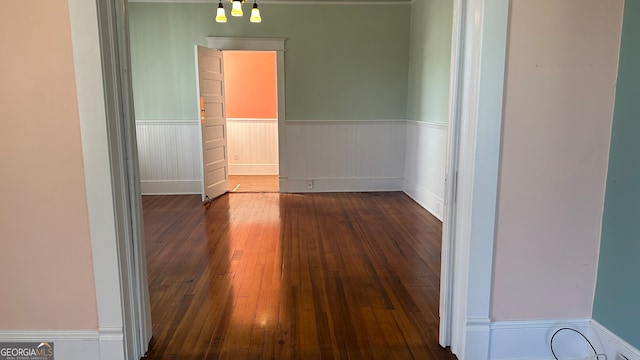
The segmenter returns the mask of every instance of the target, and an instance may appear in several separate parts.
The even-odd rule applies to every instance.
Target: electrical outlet
[[[620,353],[618,353],[616,359],[614,360],[628,360],[630,359],[626,356]]]
[[[307,184],[308,189],[313,189],[314,185],[313,180],[309,180],[308,179]]]
[[[234,155],[234,160],[238,160],[239,158],[238,154],[236,152]]]

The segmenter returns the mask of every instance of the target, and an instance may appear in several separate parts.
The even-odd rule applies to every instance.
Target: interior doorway
[[[459,291],[454,302],[462,304],[465,308],[454,306],[452,312],[459,315],[454,322],[461,324],[461,329],[452,332],[463,339],[457,347],[461,353],[472,353],[479,347],[487,349],[489,336],[488,300],[491,288],[491,251],[493,247],[493,218],[495,214],[495,199],[493,189],[497,181],[495,177],[499,145],[494,138],[499,138],[502,86],[496,86],[503,78],[508,1],[499,1],[495,4],[482,0],[455,0],[460,16],[454,26],[460,39],[459,60],[455,68],[461,79],[454,85],[462,93],[454,97],[453,105],[460,107],[460,162],[457,169],[452,169],[460,172],[458,206],[460,211],[456,213],[456,248],[460,248],[464,253],[454,258],[474,260],[458,271],[463,261],[455,261],[456,275],[452,282]],[[119,105],[130,101],[127,65],[107,63],[102,65],[109,70],[108,74],[121,74],[126,84],[92,83],[88,87],[100,94],[105,93],[109,94],[108,113],[117,114],[106,121],[115,127],[126,123],[133,111],[116,111]],[[94,46],[109,50],[121,50],[118,55],[127,60],[126,21],[116,22],[120,19],[126,19],[126,14],[116,14],[116,10],[126,9],[126,5],[115,6],[105,1],[100,1],[101,10],[98,17],[102,23],[113,26],[106,30],[106,25],[102,25],[103,35],[108,41]],[[113,282],[105,280],[104,274],[110,275],[114,267],[111,263],[94,262],[99,309],[103,314],[105,306],[100,304],[113,293]],[[284,38],[278,51],[278,82],[283,84],[284,52]],[[125,139],[136,141],[130,137],[135,131],[115,133],[109,144],[122,147],[118,141]],[[284,134],[284,122],[279,120],[279,148],[283,150]],[[110,163],[116,171],[131,172],[125,165]],[[284,103],[279,101],[279,118],[284,120]],[[99,320],[101,326],[111,324],[102,315]],[[103,152],[94,156],[104,165]],[[125,91],[123,95],[109,93],[114,89]],[[89,143],[90,135],[83,134],[83,143]],[[118,229],[137,225],[134,220],[134,225],[118,224]],[[128,324],[124,328],[136,332],[137,328]],[[140,194],[133,185],[132,198]],[[91,187],[87,190],[92,195],[99,193]],[[282,168],[287,164],[281,161],[280,172],[286,174]],[[477,223],[490,224],[482,227],[470,225]],[[475,352],[477,358],[485,358],[481,352]],[[109,29],[120,30],[114,35]],[[283,89],[279,86],[278,93],[283,95]],[[121,278],[127,278],[126,274],[121,271]],[[75,10],[81,6],[72,3]],[[477,96],[481,89],[483,97]],[[466,342],[474,346],[465,347]],[[127,335],[125,342],[131,341]],[[117,310],[121,304],[116,302]],[[119,272],[123,266],[117,266]],[[96,26],[91,23],[85,26]],[[133,205],[134,210],[140,207]]]
[[[279,192],[278,176],[279,170],[278,147],[278,109],[277,86],[277,67],[275,51],[223,51],[225,99],[228,147],[229,175],[228,192]]]
[[[225,78],[225,83],[230,83],[230,89],[225,84],[225,92],[231,92],[231,114],[227,113],[227,119],[232,118],[231,123],[227,120],[227,129],[231,131],[228,157],[231,165],[229,172],[229,192],[287,192],[282,179],[286,177],[286,164],[284,157],[286,145],[284,60],[285,38],[255,38],[207,37],[207,46],[211,49],[222,51],[226,68],[234,69],[250,85],[235,84]],[[260,99],[261,104],[253,103],[255,91],[263,92],[264,97]],[[252,62],[256,61],[256,56],[262,64],[255,66]],[[260,138],[260,144],[252,143],[255,138]],[[256,77],[262,77],[259,87],[256,81]],[[242,132],[250,132],[249,136],[243,136]],[[249,115],[249,117],[233,117],[239,115]],[[261,151],[267,152],[267,154],[255,154]]]

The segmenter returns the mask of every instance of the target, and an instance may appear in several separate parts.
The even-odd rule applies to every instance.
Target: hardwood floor
[[[279,192],[279,179],[278,175],[228,175],[229,192]]]
[[[231,193],[217,199],[207,208],[201,205],[199,196],[144,196],[143,201],[153,328],[153,338],[147,359],[456,359],[448,350],[443,349],[437,344],[441,223],[402,193],[314,194],[307,195],[268,193],[245,194]]]

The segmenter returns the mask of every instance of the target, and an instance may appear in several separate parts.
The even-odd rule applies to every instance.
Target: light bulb
[[[225,12],[225,10],[221,2],[220,2],[217,9],[217,14],[215,20],[215,21],[219,23],[225,23],[227,22],[227,18]]]
[[[239,0],[235,0],[232,2],[232,6],[231,15],[234,16],[239,17],[243,16],[243,13],[241,3]]]
[[[257,3],[254,2],[251,12],[250,22],[253,23],[261,23],[261,19],[260,12],[258,8]]]

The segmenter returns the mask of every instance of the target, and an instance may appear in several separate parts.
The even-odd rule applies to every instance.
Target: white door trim
[[[257,51],[285,51],[285,44],[286,38],[261,38],[239,37],[207,37],[207,47],[218,50],[234,50]]]
[[[151,326],[146,267],[146,258],[142,228],[139,180],[136,143],[130,82],[126,4],[125,0],[99,0],[92,2],[69,0],[69,10],[71,22],[82,145],[96,295],[96,305],[98,314],[99,350],[100,359],[137,359],[145,354],[151,336]]]
[[[451,49],[448,130],[448,138],[445,175],[445,197],[444,201],[442,239],[441,257],[440,292],[439,313],[440,317],[439,330],[439,344],[445,347],[451,345],[452,312],[453,282],[453,241],[455,234],[456,191],[457,185],[457,169],[458,163],[460,94],[462,82],[462,73],[461,69],[463,50],[462,26],[464,17],[463,0],[454,0],[453,5],[452,38]]]
[[[488,359],[490,340],[490,306],[497,192],[501,137],[502,112],[509,0],[455,0],[452,51],[451,99],[450,114],[450,144],[448,161],[445,224],[443,235],[441,305],[441,324],[440,342],[443,346],[449,345],[460,360],[471,359]]]
[[[125,351],[122,311],[122,291],[120,285],[120,274],[113,194],[106,123],[104,89],[100,43],[98,28],[97,1],[69,0],[69,8],[76,80],[84,168],[92,253],[98,322],[98,328],[92,336],[99,342],[98,349],[100,359],[107,359],[110,353],[120,355],[117,359],[124,359]],[[110,329],[111,338],[105,339],[100,337],[100,329]],[[57,339],[57,336],[50,336],[49,339]]]
[[[146,353],[152,334],[150,303],[147,273],[147,264],[143,229],[141,195],[134,110],[130,68],[130,53],[127,10],[127,3],[120,0],[97,0],[97,6],[99,34],[102,45],[102,63],[107,121],[107,129],[113,196],[113,202],[115,209],[116,237],[118,257],[122,312],[124,349],[126,359],[138,359]],[[106,49],[105,44],[111,45]]]
[[[207,37],[207,46],[212,49],[223,50],[269,51],[273,51],[276,53],[277,77],[277,103],[278,138],[279,184],[279,192],[288,192],[287,185],[286,139],[285,90],[285,58],[284,53],[286,50],[285,46],[286,38],[265,38],[231,37]]]

